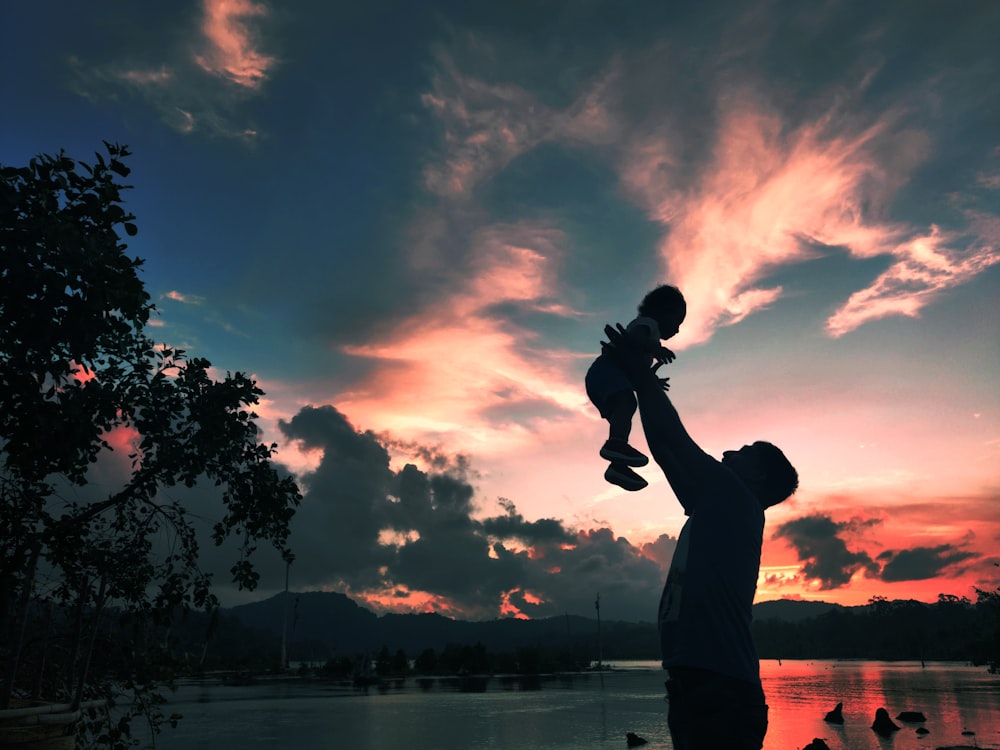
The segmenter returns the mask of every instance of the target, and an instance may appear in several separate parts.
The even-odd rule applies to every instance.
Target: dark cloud
[[[526,520],[511,500],[500,500],[504,513],[477,519],[474,490],[466,478],[471,471],[466,460],[408,444],[407,449],[428,459],[428,472],[408,463],[397,471],[390,467],[390,437],[356,430],[334,406],[308,407],[280,426],[288,438],[324,453],[317,470],[302,477],[305,498],[293,522],[291,543],[297,559],[292,569],[293,587],[309,588],[328,587],[371,601],[402,598],[404,592],[431,594],[452,615],[468,618],[493,618],[510,611],[510,605],[533,617],[589,613],[600,591],[603,611],[609,619],[653,620],[664,569],[676,540],[665,537],[640,549],[606,528],[584,531],[569,530],[559,519]]]
[[[402,440],[388,433],[379,433],[378,438],[379,443],[389,450],[396,451],[417,457],[434,471],[445,472],[468,478],[477,476],[470,464],[468,456],[461,454],[449,454],[440,446],[427,446],[411,440]]]
[[[835,522],[827,515],[815,514],[790,521],[780,526],[773,537],[787,540],[796,550],[803,564],[802,571],[805,578],[819,581],[822,589],[833,589],[847,585],[856,572],[863,571],[869,576],[889,583],[916,580],[925,580],[948,574],[951,567],[980,556],[975,553],[966,551],[951,544],[884,551],[873,560],[865,551],[851,551],[843,537],[877,526],[882,522],[876,519],[854,519],[843,522]]]
[[[642,546],[642,552],[648,558],[658,563],[664,575],[669,568],[677,543],[677,538],[662,533],[654,542],[647,543]]]
[[[513,502],[502,497],[499,504],[507,511],[507,515],[484,519],[483,524],[483,529],[487,535],[504,539],[515,539],[528,544],[541,543],[568,543],[573,541],[573,536],[564,527],[561,521],[554,519],[541,519],[531,522],[526,521],[522,515],[518,513]]]
[[[302,409],[291,421],[279,423],[288,439],[299,440],[306,449],[323,449],[324,457],[315,471],[302,477],[304,496],[302,505],[292,522],[292,538],[296,553],[296,576],[303,584],[322,583],[332,570],[344,578],[371,585],[379,580],[378,569],[391,561],[392,549],[378,544],[380,531],[386,527],[391,503],[389,497],[395,488],[396,478],[389,465],[389,454],[372,433],[358,433],[340,412],[330,406]]]
[[[871,525],[872,521],[848,522],[835,522],[827,515],[815,514],[790,521],[780,525],[774,534],[774,538],[787,540],[795,549],[803,565],[802,569],[806,578],[820,581],[821,589],[828,590],[842,587],[848,584],[856,572],[865,571],[873,576],[878,574],[878,565],[864,551],[852,552],[839,534],[856,529],[858,525]]]
[[[916,547],[904,550],[883,552],[876,558],[884,563],[881,574],[881,580],[888,582],[894,582],[914,580],[924,580],[944,575],[948,568],[962,562],[979,557],[974,553],[960,550],[952,545],[944,544],[933,547]]]

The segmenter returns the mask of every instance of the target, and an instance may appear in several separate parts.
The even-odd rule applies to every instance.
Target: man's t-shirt
[[[757,499],[727,466],[711,458],[715,465],[703,495],[687,508],[689,516],[680,534],[660,603],[658,620],[663,664],[665,668],[684,666],[706,669],[753,683],[759,683],[759,661],[750,628],[760,560],[764,520],[764,513]]]

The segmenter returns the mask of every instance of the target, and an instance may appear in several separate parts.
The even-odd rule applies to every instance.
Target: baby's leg
[[[630,391],[620,391],[610,396],[606,401],[605,409],[609,426],[609,438],[627,443],[631,432],[633,417],[637,408],[637,404],[634,394]]]
[[[600,455],[614,465],[608,471],[615,475],[617,468],[625,469],[630,466],[645,466],[648,462],[648,457],[630,445],[628,441],[632,425],[632,419],[638,406],[634,394],[630,391],[623,391],[613,394],[605,403],[604,413],[609,424],[609,438],[601,448]],[[640,489],[646,481],[630,470],[626,470],[628,475],[620,481],[606,476],[609,480],[628,489]]]

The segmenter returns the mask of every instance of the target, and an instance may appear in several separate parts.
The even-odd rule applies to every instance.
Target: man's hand
[[[656,376],[663,391],[668,391],[670,387],[669,381],[669,377],[664,377]],[[661,366],[667,363],[663,360],[659,360],[654,362],[652,369],[652,372],[655,374]]]
[[[621,323],[616,323],[614,327],[606,324],[604,330],[609,342],[601,342],[603,352],[612,357],[629,379],[633,386],[637,388],[651,378],[655,378],[655,367],[651,367],[650,355],[634,345]]]
[[[656,356],[663,364],[670,363],[676,359],[675,353],[671,350],[665,347],[659,346]]]

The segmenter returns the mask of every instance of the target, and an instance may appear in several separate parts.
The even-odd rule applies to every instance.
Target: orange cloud
[[[323,589],[340,593],[347,592],[349,596],[377,613],[434,613],[446,616],[457,616],[462,614],[461,610],[447,597],[421,591],[412,591],[404,587],[398,587],[382,592],[374,592],[356,591],[347,586],[340,584],[332,587],[323,587]]]
[[[875,146],[891,124],[890,114],[854,135],[837,130],[833,114],[788,133],[786,124],[776,112],[767,111],[749,95],[728,97],[712,158],[692,187],[680,191],[670,180],[674,158],[663,135],[643,135],[630,146],[622,163],[622,182],[656,220],[671,226],[659,250],[668,274],[691,300],[688,317],[678,338],[682,344],[705,341],[719,325],[731,325],[773,303],[784,291],[778,286],[757,286],[773,269],[816,256],[809,243],[850,247],[856,254],[868,256],[890,252],[902,234],[902,228],[868,219],[869,205],[884,205],[899,173],[912,167],[923,151],[920,137],[911,137],[909,163],[896,164],[897,174],[890,179],[874,156]]]
[[[510,591],[504,592],[500,606],[500,615],[503,617],[511,617],[524,620],[530,619],[530,616],[521,611],[515,603],[511,601],[512,595],[519,593],[522,589],[516,588]]]
[[[269,10],[264,4],[246,0],[205,0],[202,30],[209,44],[209,48],[195,60],[207,72],[224,77],[244,88],[257,89],[267,76],[268,70],[275,64],[275,58],[259,52],[255,47],[255,39],[244,18],[265,16]]]
[[[474,237],[467,281],[451,296],[437,302],[396,325],[381,338],[366,344],[344,348],[347,353],[373,360],[379,365],[366,382],[337,398],[337,404],[355,423],[375,425],[400,435],[419,435],[434,442],[446,435],[460,437],[465,450],[494,452],[519,441],[531,423],[547,419],[539,410],[577,412],[584,406],[581,385],[568,373],[567,360],[573,355],[557,349],[535,350],[530,348],[538,334],[490,313],[497,304],[513,304],[530,311],[568,318],[578,314],[552,291],[557,288],[555,265],[563,238],[558,231],[535,225],[492,226]],[[534,405],[524,420],[503,418],[503,411],[529,403]],[[488,411],[495,415],[490,421],[481,418]]]
[[[881,510],[859,516],[859,508],[872,508],[872,492],[855,495],[813,497],[793,513],[774,512],[785,506],[769,511],[757,596],[757,601],[792,596],[836,602],[845,605],[863,604],[873,595],[933,602],[939,593],[974,597],[974,587],[993,589],[1000,577],[996,567],[996,495],[919,498],[880,493],[878,499]],[[790,526],[808,521],[814,525],[808,562],[799,557],[803,543],[793,544],[794,534],[787,533]],[[835,586],[823,581],[818,571],[825,569],[828,578],[832,580],[831,565],[843,574]],[[909,575],[900,575],[900,568],[909,568]],[[923,560],[924,566],[912,564]]]

